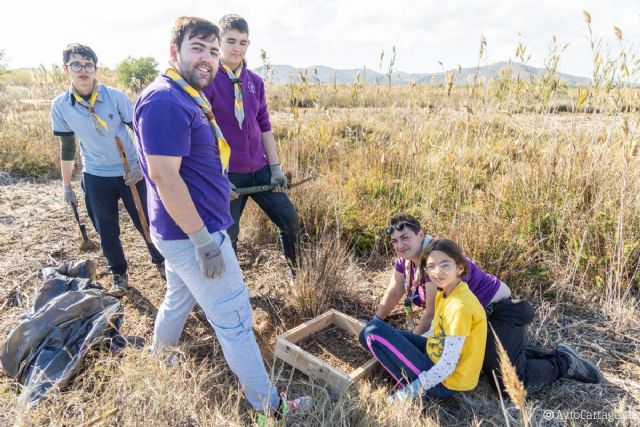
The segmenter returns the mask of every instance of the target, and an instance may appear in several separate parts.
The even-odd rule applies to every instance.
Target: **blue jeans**
[[[123,177],[102,177],[83,173],[82,186],[85,197],[85,203],[89,217],[100,238],[101,247],[112,274],[124,274],[127,269],[127,263],[120,239],[118,201],[122,199],[124,206],[136,228],[144,238],[142,227],[140,220],[130,188],[124,182]],[[165,261],[163,257],[153,244],[147,242],[147,248],[153,264],[160,264]],[[146,187],[144,179],[136,184],[146,217],[148,218],[146,199]]]
[[[426,338],[409,332],[397,329],[381,320],[373,319],[364,327],[359,336],[360,344],[373,355],[398,383],[404,386],[414,381],[422,371],[427,371],[434,365],[426,353]],[[425,391],[427,396],[442,398],[450,397],[458,392],[448,389],[441,383]]]
[[[237,251],[237,242],[240,230],[240,219],[250,196],[280,230],[280,240],[285,257],[292,267],[297,266],[296,259],[299,235],[299,228],[297,212],[287,194],[282,192],[266,191],[243,196],[231,201],[230,210],[234,223],[228,230],[234,250]],[[271,174],[269,167],[265,167],[253,173],[228,173],[228,180],[238,188],[270,184]]]
[[[252,310],[249,300],[249,294],[242,277],[242,273],[228,236],[223,230],[211,234],[213,238],[220,247],[225,264],[225,272],[223,278],[209,279],[203,277],[196,259],[194,246],[189,239],[179,240],[153,240],[166,260],[167,288],[164,300],[159,308],[155,323],[152,351],[157,354],[168,348],[177,346],[188,316],[196,303],[200,305],[213,329],[222,349],[225,358],[230,368],[238,378],[247,399],[254,409],[277,408],[280,402],[277,391],[271,383],[252,329]]]

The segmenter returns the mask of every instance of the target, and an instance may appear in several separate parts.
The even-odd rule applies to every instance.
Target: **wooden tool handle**
[[[148,223],[146,218],[140,197],[135,184],[133,184],[128,186],[130,187],[138,215],[142,226],[145,239],[148,243],[152,243],[150,235]],[[115,140],[124,169],[126,174],[130,174],[130,169],[127,157],[122,144],[120,138],[116,136]]]

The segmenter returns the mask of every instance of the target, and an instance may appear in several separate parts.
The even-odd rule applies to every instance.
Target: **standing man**
[[[288,407],[286,399],[280,399],[267,374],[252,328],[252,314],[248,291],[226,230],[232,223],[229,207],[230,187],[226,174],[229,158],[229,148],[217,125],[209,103],[201,92],[212,80],[218,68],[219,52],[219,29],[213,23],[196,17],[181,17],[175,22],[171,37],[170,52],[170,68],[144,90],[136,103],[134,125],[143,172],[148,178],[150,222],[152,238],[166,259],[167,290],[156,319],[152,351],[159,356],[177,345],[187,318],[196,303],[201,306],[214,330],[230,368],[237,376],[251,405],[265,417],[275,412],[284,415]]]
[[[129,185],[135,184],[144,206],[146,197],[146,189],[138,163],[134,144],[126,126],[131,127],[133,112],[132,104],[126,94],[114,88],[102,84],[96,79],[97,67],[97,56],[90,47],[80,44],[70,44],[63,51],[63,68],[71,83],[70,88],[52,101],[51,114],[53,133],[61,139],[61,167],[64,201],[70,205],[77,206],[77,200],[71,185],[71,181],[75,160],[76,147],[75,136],[79,138],[83,169],[82,185],[88,214],[100,238],[101,247],[113,277],[112,293],[121,295],[128,286],[127,264],[120,240],[118,200],[121,199],[137,230],[145,237]],[[164,278],[164,258],[152,244],[147,242],[147,246],[152,262]],[[115,141],[116,136],[121,139],[131,171],[126,175]]]
[[[231,148],[231,155],[228,178],[234,188],[271,184],[286,188],[289,182],[282,171],[266,103],[264,83],[260,77],[248,69],[244,58],[250,43],[248,23],[241,16],[230,14],[222,17],[219,23],[221,32],[221,51],[220,66],[214,80],[205,90],[205,94],[212,105],[214,113]],[[299,231],[298,219],[296,210],[286,193],[278,191],[268,191],[249,195],[280,230],[280,240],[284,254],[292,270],[296,267],[296,260]],[[249,196],[240,196],[231,201],[230,209],[234,224],[228,230],[234,249],[237,253],[237,244],[240,228],[240,219]]]

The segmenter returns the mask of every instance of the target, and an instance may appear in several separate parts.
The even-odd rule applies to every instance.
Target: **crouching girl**
[[[487,325],[485,311],[466,283],[461,280],[468,266],[465,256],[457,244],[449,239],[433,240],[425,251],[426,271],[430,279],[437,287],[434,318],[429,330],[421,336],[394,328],[380,319],[375,318],[365,328],[360,336],[361,342],[391,375],[402,389],[390,398],[397,400],[422,396],[445,398],[459,392],[471,390],[477,385],[483,362],[487,333]]]

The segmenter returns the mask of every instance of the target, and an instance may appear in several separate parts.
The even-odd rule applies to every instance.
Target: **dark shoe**
[[[109,293],[112,295],[117,296],[124,294],[128,287],[128,276],[126,272],[122,274],[112,274],[112,286]]]
[[[165,262],[163,262],[159,264],[155,264],[156,268],[158,271],[163,280],[167,281],[166,280],[166,277]]]
[[[568,369],[566,377],[585,383],[601,383],[604,379],[602,374],[597,367],[597,366],[583,357],[573,349],[564,343],[560,343],[556,349],[556,353],[565,358],[568,365]]]

